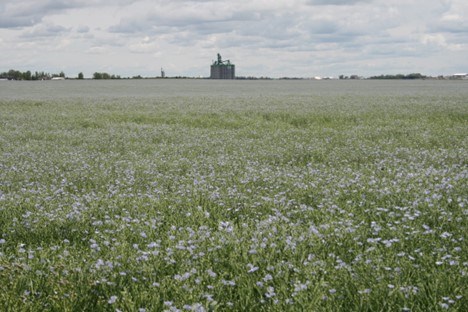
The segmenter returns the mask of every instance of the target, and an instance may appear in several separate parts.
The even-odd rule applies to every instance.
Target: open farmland
[[[457,311],[468,305],[468,258],[466,237],[468,208],[468,81],[255,81],[143,80],[117,81],[0,82],[0,305],[7,311],[246,311]]]

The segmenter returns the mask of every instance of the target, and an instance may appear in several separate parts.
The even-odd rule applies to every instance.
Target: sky
[[[161,66],[168,76],[206,77],[210,75],[210,66],[218,54],[236,64],[236,76],[299,77],[336,77],[340,75],[357,75],[367,77],[380,74],[417,73],[434,76],[468,72],[468,0],[208,0],[0,0],[0,73],[10,69],[58,73],[62,71],[69,77],[76,77],[80,71],[88,78],[95,72],[105,72],[126,77],[138,75],[149,77],[160,76]]]

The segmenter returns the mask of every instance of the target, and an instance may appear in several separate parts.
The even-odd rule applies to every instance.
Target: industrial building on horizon
[[[214,61],[211,66],[211,73],[210,78],[213,79],[235,79],[235,65],[230,62],[230,60],[223,61],[220,54],[218,52],[217,57],[217,61]]]

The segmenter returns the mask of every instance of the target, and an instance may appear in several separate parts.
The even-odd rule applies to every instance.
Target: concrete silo
[[[235,79],[235,65],[230,62],[229,60],[223,61],[220,54],[218,52],[218,58],[216,62],[215,60],[211,66],[211,73],[210,78],[213,79]]]

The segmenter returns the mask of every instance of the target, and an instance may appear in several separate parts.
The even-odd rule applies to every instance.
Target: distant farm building
[[[468,78],[468,74],[466,73],[458,73],[454,74],[450,77],[453,79],[466,79]]]
[[[211,73],[210,78],[213,79],[235,79],[235,65],[230,62],[229,60],[223,61],[220,54],[218,53],[217,57],[218,57],[216,62],[215,60],[211,66]]]

